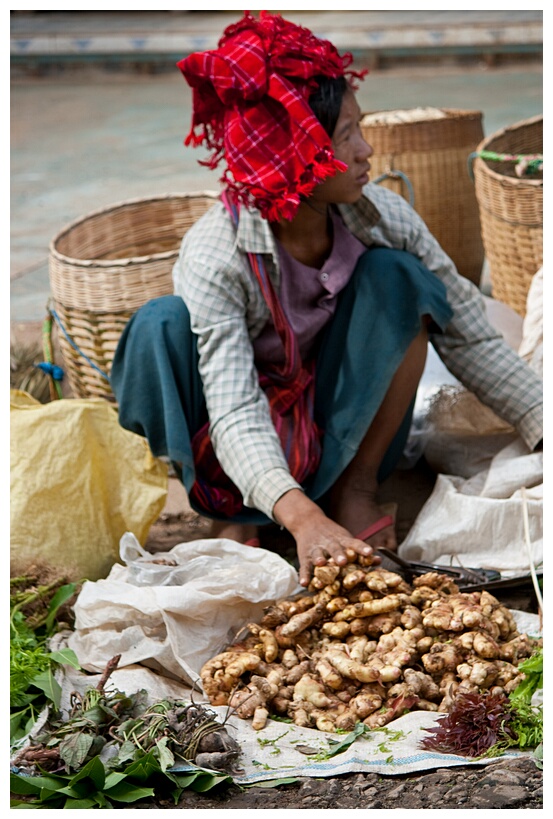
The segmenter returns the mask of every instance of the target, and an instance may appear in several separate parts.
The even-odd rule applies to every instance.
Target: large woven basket
[[[482,140],[477,149],[473,167],[476,194],[479,206],[483,241],[489,269],[493,297],[507,304],[522,316],[526,314],[526,301],[532,278],[543,264],[543,174],[518,176],[514,162],[483,159],[478,155],[483,151],[504,155],[531,157],[543,152],[543,116],[539,115],[503,129]]]
[[[177,257],[182,237],[195,221],[213,205],[219,195],[215,192],[203,191],[185,194],[172,194],[149,198],[128,200],[91,213],[68,225],[55,236],[50,245],[49,262],[50,285],[55,319],[58,325],[58,339],[72,393],[79,398],[103,398],[115,403],[108,379],[115,351],[122,332],[132,314],[149,299],[172,293],[172,268]]]
[[[409,200],[447,254],[451,257],[460,273],[475,283],[480,284],[484,259],[478,208],[474,187],[468,171],[467,160],[483,137],[481,112],[473,110],[426,108],[370,112],[363,115],[361,126],[364,137],[374,150],[371,160],[371,178]]]

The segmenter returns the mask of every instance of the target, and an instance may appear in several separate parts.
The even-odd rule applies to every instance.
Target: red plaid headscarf
[[[225,30],[216,50],[192,54],[177,64],[193,91],[193,109],[192,126],[184,144],[205,145],[214,152],[203,164],[214,169],[224,158],[227,167],[221,179],[236,200],[257,208],[267,219],[294,218],[302,196],[308,196],[318,183],[347,167],[334,157],[330,138],[309,107],[308,98],[317,89],[316,76],[362,78],[366,72],[346,71],[353,59],[351,54],[340,55],[329,41],[315,37],[307,28],[288,22],[278,15],[262,12],[258,20],[246,11],[244,18]]]

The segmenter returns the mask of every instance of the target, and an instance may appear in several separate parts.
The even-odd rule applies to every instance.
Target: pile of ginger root
[[[315,570],[305,594],[267,607],[259,623],[250,623],[238,635],[235,643],[203,665],[200,675],[204,691],[212,706],[228,705],[240,718],[250,720],[254,729],[262,730],[271,716],[291,719],[295,725],[331,732],[352,730],[359,721],[371,728],[380,728],[412,709],[447,713],[458,693],[491,691],[509,693],[525,678],[517,665],[536,650],[542,641],[519,633],[511,612],[486,590],[461,592],[451,577],[434,571],[415,578],[411,585],[395,572],[371,566],[371,560],[350,552],[347,565],[340,567],[331,561]]]

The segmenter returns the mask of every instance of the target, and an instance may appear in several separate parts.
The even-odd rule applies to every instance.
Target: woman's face
[[[360,127],[361,111],[352,90],[348,89],[344,95],[338,120],[333,134],[332,141],[335,157],[349,166],[346,171],[337,173],[334,177],[329,178],[315,188],[310,198],[314,202],[329,204],[340,204],[353,203],[361,197],[363,187],[369,180],[370,164],[367,159],[374,153],[372,148],[364,139]]]

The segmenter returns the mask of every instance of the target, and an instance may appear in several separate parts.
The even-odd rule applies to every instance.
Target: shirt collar
[[[348,205],[339,205],[338,210],[342,217],[345,224],[351,232],[367,246],[373,243],[372,234],[372,229],[376,223],[380,220],[381,214],[369,197],[370,192],[370,188],[366,187],[363,192],[363,196],[355,203]]]
[[[242,206],[240,210],[237,234],[237,242],[239,249],[247,253],[266,253],[276,255],[275,240],[268,221],[261,216],[259,211]],[[348,229],[368,247],[372,242],[371,230],[380,218],[380,213],[375,205],[368,197],[369,190],[365,189],[362,197],[355,203],[348,205],[339,205],[338,209]]]
[[[259,211],[255,209],[250,209],[243,205],[240,207],[237,235],[237,243],[240,250],[247,253],[270,253],[274,255],[275,251],[275,240],[268,221],[262,217]]]

